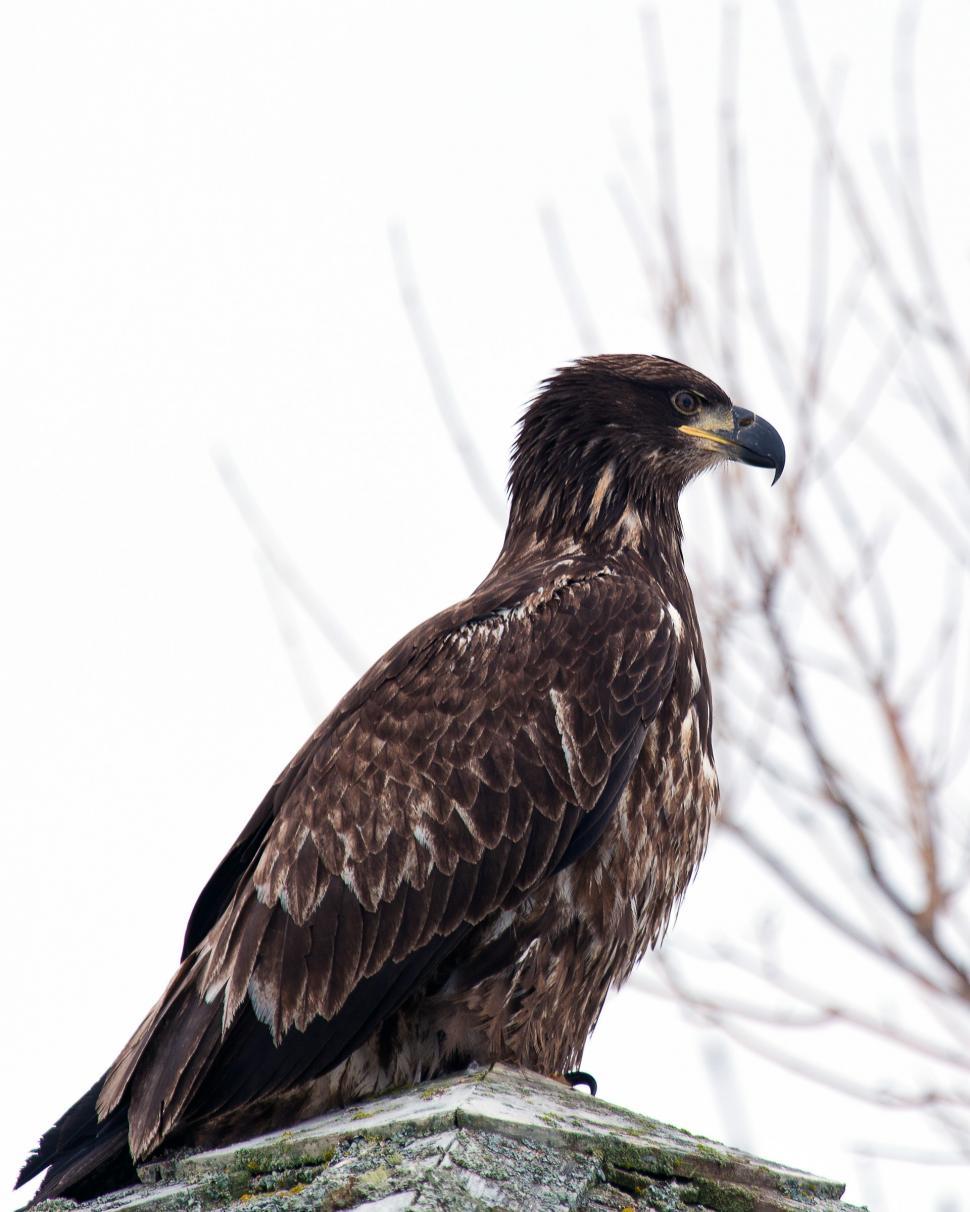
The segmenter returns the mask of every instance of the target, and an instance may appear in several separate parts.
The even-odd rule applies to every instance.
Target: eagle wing
[[[284,772],[200,896],[186,935],[186,957],[168,988],[107,1075],[97,1107],[102,1118],[126,1101],[132,1156],[146,1156],[178,1125],[190,1124],[315,1077],[331,1069],[361,1044],[488,915],[515,905],[539,882],[585,854],[605,827],[638,756],[648,725],[670,688],[678,645],[660,595],[646,583],[601,570],[511,599],[471,600],[406,637],[343,701]]]

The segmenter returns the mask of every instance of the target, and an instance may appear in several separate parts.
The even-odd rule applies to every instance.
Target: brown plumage
[[[190,916],[180,969],[107,1074],[50,1129],[23,1169],[21,1182],[50,1166],[39,1196],[85,1197],[135,1181],[133,1163],[164,1147],[218,1143],[306,1117],[350,1099],[466,1066],[500,1060],[557,1075],[577,1064],[607,993],[659,939],[705,848],[716,799],[708,677],[692,598],[682,565],[678,497],[688,479],[725,456],[781,471],[785,452],[773,428],[732,404],[715,384],[683,365],[655,357],[611,356],[585,359],[550,379],[523,418],[510,473],[511,517],[500,558],[474,594],[407,634],[353,687],[283,772],[206,886]]]

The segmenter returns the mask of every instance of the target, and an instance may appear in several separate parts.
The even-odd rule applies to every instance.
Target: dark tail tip
[[[96,1103],[104,1079],[103,1075],[45,1134],[20,1171],[16,1184],[18,1188],[44,1170],[48,1171],[30,1206],[43,1200],[64,1197],[81,1201],[137,1183],[138,1177],[129,1151],[127,1137],[127,1106],[119,1106],[102,1122],[98,1123]]]

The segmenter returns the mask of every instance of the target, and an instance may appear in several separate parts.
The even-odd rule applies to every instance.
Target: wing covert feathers
[[[598,839],[642,743],[645,727],[669,692],[677,641],[659,597],[645,582],[600,569],[543,590],[477,596],[405,637],[337,707],[286,770],[200,897],[185,941],[193,946],[168,988],[107,1075],[97,1106],[102,1118],[128,1099],[131,1155],[143,1158],[178,1124],[210,1112],[214,1073],[224,1071],[231,1051],[266,1047],[281,1060],[303,1032],[316,1054],[292,1063],[326,1071],[339,1041],[375,1028],[471,928],[497,910],[513,906],[539,882]],[[254,1098],[278,1080],[268,1074]],[[610,782],[617,760],[626,770]]]

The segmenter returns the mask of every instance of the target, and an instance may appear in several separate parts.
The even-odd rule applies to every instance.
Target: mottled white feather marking
[[[539,949],[541,939],[537,937],[532,939],[520,955],[517,966],[521,969],[532,955]]]
[[[595,522],[602,507],[604,499],[612,484],[614,477],[614,465],[611,460],[604,468],[601,473],[591,499],[590,510],[590,521]]]
[[[638,542],[642,536],[643,530],[642,519],[635,509],[628,507],[624,512],[620,520],[619,527],[621,539],[629,543]]]
[[[217,981],[209,984],[204,991],[204,1001],[208,1004],[214,1003],[224,990],[228,981],[228,977],[223,977]]]
[[[692,655],[690,665],[691,688],[690,691],[692,697],[698,693],[701,685],[700,675],[696,660]]]
[[[578,786],[577,777],[579,770],[577,758],[567,730],[564,711],[563,696],[554,689],[550,689],[549,696],[554,708],[555,718],[557,729],[560,735],[562,747],[570,779],[574,786]]]
[[[529,613],[530,605],[524,604],[520,604],[513,607],[499,607],[494,613],[495,617],[504,622],[510,619],[520,619],[524,617]],[[476,627],[481,625],[476,623]]]
[[[715,768],[709,756],[705,752],[702,757],[701,770],[702,776],[710,791],[716,792],[718,786],[718,782]]]
[[[678,640],[682,639],[684,631],[684,627],[682,618],[680,614],[672,604],[668,602],[666,607],[675,635]]]
[[[362,891],[359,886],[357,878],[357,868],[351,863],[345,863],[340,873],[340,878],[345,885],[362,904],[368,903],[368,899],[366,895],[362,895]]]
[[[260,980],[255,976],[250,979],[248,986],[248,991],[251,1004],[256,1017],[273,1031],[276,1008],[276,1004],[271,994],[266,989]]]

